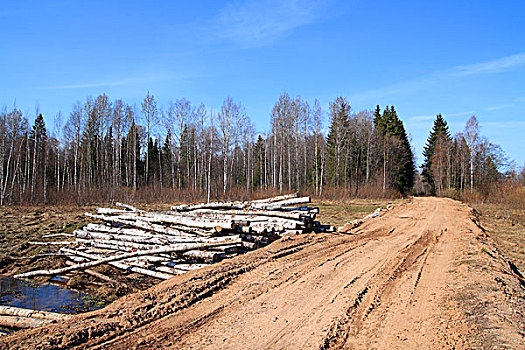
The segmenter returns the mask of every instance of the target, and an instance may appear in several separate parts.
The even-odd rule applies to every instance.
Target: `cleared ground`
[[[416,198],[410,203],[398,206],[381,217],[367,221],[351,234],[300,235],[278,241],[265,248],[218,264],[212,267],[175,277],[149,289],[120,299],[104,309],[75,317],[69,321],[46,328],[26,331],[1,339],[3,348],[114,348],[119,349],[142,348],[238,349],[299,348],[381,348],[521,348],[524,343],[525,282],[513,265],[495,249],[492,240],[478,227],[471,209],[457,201],[439,198]]]

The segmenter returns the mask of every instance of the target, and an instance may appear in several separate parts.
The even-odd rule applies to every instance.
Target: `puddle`
[[[17,307],[29,309],[69,314],[75,314],[95,310],[104,306],[103,303],[95,301],[90,295],[75,290],[67,289],[59,285],[51,284],[35,284],[20,280],[7,276],[0,276],[0,305]],[[59,278],[51,280],[56,283],[63,283],[62,279]],[[0,329],[0,333],[7,333],[10,331],[5,329]]]

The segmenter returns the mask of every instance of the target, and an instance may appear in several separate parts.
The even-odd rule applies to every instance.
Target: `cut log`
[[[163,244],[151,245],[131,242],[125,241],[114,240],[96,239],[88,239],[78,238],[75,242],[95,247],[116,250],[128,251],[136,249],[142,250],[157,249],[164,246]]]
[[[273,210],[277,210],[283,207],[288,206],[300,204],[305,204],[310,202],[310,197],[301,197],[297,198],[293,198],[280,201],[271,203],[256,203],[252,205],[252,208],[259,209]]]
[[[135,207],[128,204],[118,202],[114,205],[121,207],[122,207],[129,210],[129,211],[140,212],[145,212]]]
[[[204,263],[196,264],[190,264],[176,263],[178,264],[173,263],[169,263],[168,266],[172,267],[175,269],[186,272],[207,267],[213,265],[211,264],[202,264]]]
[[[74,235],[73,234],[61,233],[57,233],[55,234],[51,234],[43,235],[42,238],[46,238],[59,237],[74,237]]]
[[[163,253],[183,252],[196,249],[204,249],[209,247],[232,244],[230,242],[221,242],[217,243],[191,244],[179,244],[148,250],[144,250],[112,256],[85,263],[77,264],[73,266],[50,270],[40,270],[28,272],[16,275],[15,277],[22,278],[30,277],[34,276],[53,275],[59,274],[67,272],[91,267],[106,263],[125,259],[137,256],[152,255]]]
[[[214,229],[218,227],[230,230],[234,228],[232,219],[221,219],[214,216],[207,217],[203,216],[183,215],[171,215],[155,213],[149,213],[149,212],[139,216],[134,215],[130,217],[119,216],[121,218],[127,218],[144,221],[155,223],[164,223],[188,226],[189,227],[209,229]]]
[[[18,316],[34,318],[40,319],[51,320],[59,321],[67,319],[71,317],[70,315],[63,314],[51,312],[36,310],[21,308],[9,306],[0,306],[0,315]]]
[[[75,241],[65,241],[47,242],[43,242],[29,241],[28,244],[45,246],[64,245],[76,244],[75,243]]]
[[[121,209],[107,208],[97,208],[97,213],[99,214],[108,215],[121,214],[125,214],[129,212],[129,211]]]
[[[191,250],[186,252],[185,252],[181,255],[186,258],[192,258],[203,259],[208,261],[212,261],[214,262],[219,261],[224,258],[225,254],[222,252],[203,251],[197,250]]]
[[[141,274],[160,279],[165,280],[170,278],[174,276],[162,273],[139,267],[133,266],[128,265],[121,262],[114,261],[107,264],[109,265],[122,270]],[[95,262],[99,260],[96,257],[86,253],[74,250],[67,249],[66,251],[73,254],[92,260]]]
[[[183,204],[185,205],[172,206],[170,210],[177,212],[183,212],[190,211],[198,209],[242,209],[247,205],[241,202],[212,202],[210,203],[204,203],[189,205]]]
[[[96,239],[133,242],[135,243],[152,244],[163,245],[171,243],[175,243],[175,240],[172,236],[171,239],[165,238],[167,236],[139,236],[120,234],[110,234],[91,231],[75,230],[74,233],[75,237],[81,238],[92,239]]]
[[[223,210],[225,211],[210,209],[199,209],[192,212],[195,213],[213,215],[225,215],[248,216],[253,216],[264,217],[264,216],[285,218],[290,219],[300,220],[310,214],[305,214],[297,212],[285,212],[262,210]]]
[[[293,193],[284,195],[262,199],[256,200],[251,201],[251,203],[270,203],[285,200],[294,198],[298,197],[298,192]]]
[[[243,241],[242,244],[245,249],[249,250],[253,250],[257,248],[257,243],[253,242]]]
[[[58,322],[56,320],[52,320],[33,318],[29,317],[15,316],[0,315],[0,326],[5,327],[20,329],[24,329],[33,328],[44,326],[50,323]]]
[[[86,213],[84,214],[90,217],[108,222],[118,223],[123,225],[132,226],[159,233],[175,235],[181,235],[181,232],[161,225],[156,225],[153,223],[165,223],[182,225],[191,227],[212,229],[219,227],[232,230],[234,226],[232,220],[217,220],[192,217],[175,216],[163,214],[153,214],[146,216],[138,216],[132,213],[125,215],[116,216],[116,217]]]

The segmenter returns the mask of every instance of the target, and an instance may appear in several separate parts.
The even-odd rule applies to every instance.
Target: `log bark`
[[[112,240],[119,241],[123,241],[137,243],[148,244],[165,245],[171,243],[183,243],[179,241],[177,242],[173,237],[169,238],[161,236],[137,236],[121,234],[110,234],[91,231],[75,230],[74,233],[75,237],[81,238],[92,239]]]
[[[202,251],[198,250],[192,250],[186,252],[182,254],[183,257],[188,258],[193,258],[202,259],[215,262],[220,260],[224,258],[225,254],[221,252]]]
[[[40,327],[47,325],[47,324],[57,322],[56,320],[50,320],[18,316],[14,316],[0,315],[0,326],[5,327],[20,329],[24,329]]]
[[[129,213],[129,211],[128,210],[109,208],[97,208],[97,214],[107,215],[124,214]]]
[[[294,198],[298,197],[298,192],[293,193],[284,195],[262,199],[256,200],[251,201],[251,203],[270,203],[285,200]]]
[[[62,245],[66,245],[75,244],[75,241],[65,241],[47,242],[43,242],[29,241],[28,244],[44,246],[49,246]]]
[[[193,244],[184,244],[172,245],[155,249],[139,251],[112,256],[85,263],[77,264],[73,266],[50,270],[40,270],[28,272],[16,275],[15,277],[22,278],[47,275],[55,275],[67,272],[91,267],[106,263],[138,256],[147,255],[153,255],[163,253],[183,252],[196,249],[204,249],[209,247],[232,244],[229,242],[221,242],[219,243]]]
[[[231,230],[234,226],[232,220],[218,220],[183,216],[179,216],[163,214],[151,214],[139,216],[133,213],[131,213],[114,217],[110,216],[90,214],[91,213],[85,213],[85,215],[90,217],[108,222],[118,223],[123,225],[132,226],[155,232],[166,234],[177,235],[181,234],[180,230],[176,230],[160,225],[156,225],[153,223],[162,223],[175,224],[198,228],[214,229],[218,227]]]
[[[298,198],[293,198],[271,203],[256,203],[252,205],[252,208],[257,209],[274,210],[278,210],[283,207],[293,205],[310,203],[310,197],[300,197]]]
[[[36,310],[28,309],[9,306],[0,306],[0,315],[18,316],[49,320],[61,321],[67,319],[71,317],[71,315],[62,314],[58,313]]]
[[[307,212],[306,214],[295,212],[285,212],[262,210],[228,210],[220,211],[222,210],[204,209],[199,209],[194,211],[192,211],[200,214],[219,215],[224,215],[247,216],[256,216],[260,217],[263,216],[284,218],[291,219],[300,220],[310,215]]]
[[[209,203],[204,203],[189,205],[184,205],[172,206],[170,210],[177,212],[185,212],[194,210],[199,209],[242,209],[248,204],[241,202],[211,202]]]
[[[137,273],[164,280],[165,280],[170,278],[174,276],[163,273],[158,272],[143,268],[122,263],[123,262],[112,261],[107,264],[121,270]],[[77,255],[81,257],[96,261],[98,261],[97,257],[87,253],[67,249],[66,252]]]
[[[130,211],[137,212],[145,212],[135,207],[128,204],[118,202],[114,205],[121,207],[122,207]]]
[[[57,233],[55,234],[51,234],[43,235],[42,238],[46,238],[61,237],[74,237],[74,235],[73,234],[61,233]]]

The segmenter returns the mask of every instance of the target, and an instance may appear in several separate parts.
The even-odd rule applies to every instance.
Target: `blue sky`
[[[10,107],[15,103],[32,120],[37,103],[51,130],[59,109],[67,116],[75,102],[102,93],[137,105],[148,90],[157,97],[161,105],[183,96],[197,104],[201,102],[216,110],[228,94],[243,103],[259,132],[268,130],[270,110],[282,91],[312,101],[317,97],[324,107],[339,95],[347,96],[354,111],[394,104],[411,137],[420,163],[422,149],[435,115],[442,112],[454,133],[462,130],[467,119],[474,113],[480,122],[482,134],[502,146],[507,155],[521,165],[525,164],[524,140],[525,124],[525,1],[296,1],[292,0],[204,1],[2,1],[0,8],[0,104]]]

